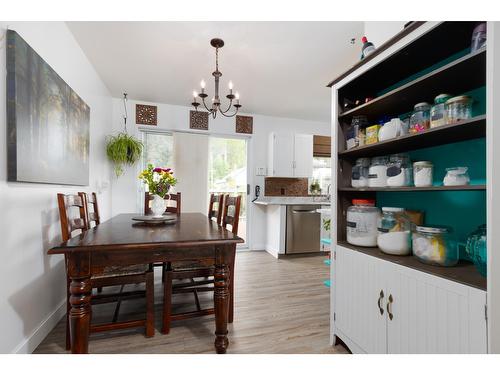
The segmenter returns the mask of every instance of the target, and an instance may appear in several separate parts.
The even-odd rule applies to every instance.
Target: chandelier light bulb
[[[195,91],[193,91],[193,97],[196,99],[198,95],[199,94]]]
[[[235,93],[235,97],[238,101],[240,98],[240,96],[238,92]]]
[[[233,85],[232,81],[229,81],[229,82],[228,86],[231,91],[233,89]]]
[[[203,90],[206,86],[206,84],[204,80],[201,80],[200,85]]]

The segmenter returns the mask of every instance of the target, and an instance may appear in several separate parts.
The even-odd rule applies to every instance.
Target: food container
[[[480,23],[474,28],[471,40],[471,52],[473,52],[486,46],[487,36],[487,26],[486,22],[481,22],[483,23]]]
[[[366,116],[354,116],[352,119],[351,124],[346,133],[346,143],[347,149],[351,149],[363,145],[364,143],[365,135],[364,137],[365,132],[364,128],[368,123]]]
[[[373,144],[378,142],[378,134],[379,130],[381,127],[381,125],[373,125],[371,126],[366,128],[366,131],[365,144]]]
[[[447,122],[450,124],[456,123],[464,120],[472,118],[472,98],[468,96],[462,95],[464,96],[458,96],[448,99],[446,102]]]
[[[411,184],[412,171],[411,166],[410,159],[408,154],[395,154],[390,156],[389,161],[387,165],[387,186],[392,187],[397,187],[410,186]]]
[[[404,208],[388,207],[382,207],[382,215],[378,223],[378,230],[377,245],[382,252],[393,255],[411,255],[411,222],[409,218],[405,213]]]
[[[451,95],[447,94],[441,94],[436,96],[435,100],[430,112],[430,127],[433,128],[447,124],[446,106],[445,104],[447,100],[451,98]]]
[[[468,168],[466,167],[455,167],[451,168],[446,168],[447,172],[443,180],[443,186],[458,186],[467,185],[470,183],[470,179],[468,173],[467,174]]]
[[[427,187],[433,185],[433,164],[429,161],[421,161],[413,163],[413,173],[414,185],[417,187]]]
[[[379,141],[383,141],[395,138],[401,135],[402,135],[403,122],[398,118],[394,118],[387,122],[379,129],[378,134],[378,139]]]
[[[377,227],[380,216],[380,209],[375,206],[375,201],[368,199],[354,199],[352,202],[353,206],[350,206],[347,210],[347,225],[346,234],[347,242],[356,246],[371,247],[377,246]]]
[[[459,257],[458,244],[451,234],[451,230],[447,227],[437,226],[417,226],[415,231],[412,235],[412,242],[413,254],[422,262],[434,265],[447,266],[453,266],[457,264]]]
[[[472,233],[468,236],[466,246],[466,252],[471,261],[472,260],[480,274],[485,277],[487,276],[487,250],[486,244],[487,234],[486,225],[481,225]]]
[[[387,168],[388,158],[384,156],[380,157],[375,157],[371,159],[371,163],[369,168],[368,183],[369,187],[387,187]]]
[[[351,183],[352,187],[356,188],[363,187],[368,187],[368,179],[370,162],[370,158],[360,158],[356,160],[355,164],[352,168],[351,179]]]
[[[421,132],[427,130],[430,126],[430,110],[431,106],[426,102],[422,102],[414,105],[414,110],[410,118],[409,131],[412,134]]]

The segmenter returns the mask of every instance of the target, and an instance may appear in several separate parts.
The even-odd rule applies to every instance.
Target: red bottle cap
[[[366,43],[368,41],[366,36],[363,36],[361,40],[363,42],[361,43]]]
[[[373,199],[353,199],[352,202],[353,205],[370,205],[374,206],[375,204],[375,200]]]

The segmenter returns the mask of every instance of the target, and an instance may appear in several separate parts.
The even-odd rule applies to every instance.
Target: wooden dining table
[[[213,259],[215,264],[214,283],[215,337],[214,345],[217,353],[225,353],[229,343],[227,336],[228,317],[230,308],[230,288],[233,289],[234,269],[234,260],[237,243],[243,243],[242,239],[219,225],[201,213],[183,213],[175,216],[177,220],[174,224],[148,225],[131,220],[138,214],[120,214],[49,250],[49,254],[66,254],[68,276],[71,280],[69,288],[70,298],[70,333],[72,353],[88,353],[90,326],[92,311],[91,301],[92,295],[91,277],[107,266],[120,266],[189,260],[204,260]]]

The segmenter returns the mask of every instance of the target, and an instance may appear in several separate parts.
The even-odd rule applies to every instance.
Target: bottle
[[[373,52],[375,51],[375,47],[372,43],[368,41],[366,36],[363,36],[362,41],[363,45],[362,48],[362,52],[361,59],[363,59]]]

